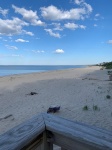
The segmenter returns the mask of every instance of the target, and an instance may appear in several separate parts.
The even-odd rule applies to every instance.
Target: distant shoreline
[[[85,65],[10,65],[6,66],[8,65],[4,66],[0,65],[0,77],[13,75],[26,74],[37,73],[50,71],[61,70],[76,68],[84,68],[87,66]]]

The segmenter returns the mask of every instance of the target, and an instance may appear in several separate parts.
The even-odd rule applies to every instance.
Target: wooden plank
[[[63,149],[68,150],[105,150],[105,147],[104,149],[100,148],[100,149],[96,146],[95,145],[93,146],[89,144],[86,142],[81,142],[81,141],[76,139],[74,140],[65,136],[60,135],[62,134],[58,134],[54,132],[53,132],[55,139],[54,144],[55,144],[62,147]]]
[[[43,144],[39,147],[43,150],[48,150],[46,149],[52,150],[53,148],[53,143],[58,145],[65,149],[74,150],[72,149],[79,150],[106,150],[112,150],[112,132],[105,130],[80,123],[67,120],[53,115],[47,114],[41,114],[43,115],[36,116],[31,119],[30,120],[23,123],[12,129],[4,134],[0,136],[0,150],[31,150],[38,150],[37,146],[41,143],[43,142]],[[45,134],[46,134],[45,130],[47,130],[49,134],[51,131],[50,139]],[[47,140],[51,141],[49,140],[54,140],[52,144],[48,144]],[[44,131],[44,137],[40,135],[43,133]],[[54,137],[51,136],[53,135]]]
[[[73,121],[60,117],[59,117],[52,115],[44,113],[43,114],[44,120],[48,120],[48,121],[57,123],[58,124],[60,123],[61,125],[69,127],[69,128],[79,130],[83,132],[91,134],[95,136],[98,136],[99,135],[104,137],[105,134],[107,136],[105,137],[107,140],[111,140],[112,143],[112,131],[104,130],[104,129],[93,126],[88,125],[83,123]]]
[[[0,136],[0,150],[19,150],[23,148],[32,141],[38,137],[38,135],[40,135],[44,130],[45,132],[45,124],[43,118],[43,116],[41,115],[37,116],[36,116],[29,120],[21,124],[10,130],[4,134]]]
[[[112,132],[107,131],[102,129],[97,128],[71,121],[69,121],[65,119],[48,114],[43,114],[44,120],[45,120],[46,128],[47,130],[52,132],[54,134],[55,140],[54,144],[56,144],[66,149],[70,149],[72,150],[74,146],[76,147],[76,150],[84,149],[87,150],[87,149],[90,150],[90,149],[93,150],[112,150]],[[74,144],[75,142],[75,145]]]
[[[43,134],[40,134],[37,138],[32,141],[27,144],[29,145],[23,146],[25,147],[20,150],[41,150],[42,145],[43,141]]]

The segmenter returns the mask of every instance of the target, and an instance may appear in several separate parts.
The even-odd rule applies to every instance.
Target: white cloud
[[[52,23],[53,27],[54,26],[53,30],[63,31],[62,30],[64,29],[62,28],[60,23]]]
[[[51,30],[53,29],[44,29],[45,31],[49,33],[49,35],[54,37],[59,38],[61,37],[59,33],[55,33]]]
[[[63,27],[74,30],[80,27],[76,24],[74,23],[68,23],[63,25],[65,26]]]
[[[86,26],[82,25],[79,25],[79,28],[84,29],[86,29]]]
[[[94,23],[94,27],[97,27],[99,25],[95,24]]]
[[[110,40],[106,43],[111,44],[112,44],[112,40]]]
[[[86,7],[78,8],[73,8],[68,11],[61,10],[56,7],[52,5],[47,7],[41,7],[41,15],[45,18],[43,19],[52,20],[61,20],[70,19],[74,20],[72,19],[76,20],[85,19],[83,18],[87,17],[88,14],[91,13],[92,9],[92,7],[88,4],[85,3],[84,6]]]
[[[66,23],[68,24],[64,24],[64,27],[69,29],[74,30],[79,28],[84,29],[87,27],[83,25],[79,25],[74,23]]]
[[[75,4],[80,5],[82,1],[83,0],[74,0]]]
[[[88,13],[91,13],[93,9],[92,8],[90,4],[84,3],[83,4],[83,5]]]
[[[0,13],[4,16],[6,16],[8,13],[8,9],[2,9],[0,6]]]
[[[24,42],[22,43],[26,42],[30,42],[27,40],[22,39],[18,39],[14,41],[17,42]]]
[[[31,32],[24,30],[22,30],[22,32],[28,35],[33,36],[35,35]]]
[[[99,17],[100,15],[98,12],[95,16],[95,17]]]
[[[44,53],[46,51],[42,50],[32,50],[32,52],[37,53]]]
[[[15,46],[5,45],[8,49],[15,50],[19,49]]]
[[[37,14],[37,11],[27,10],[25,8],[21,8],[17,7],[14,5],[12,5],[12,8],[15,9],[15,12],[21,14],[23,17],[23,19],[31,23],[31,25],[38,26],[43,26],[46,24],[40,20],[38,20],[39,18]]]
[[[0,35],[6,35],[10,36],[18,34],[21,34],[22,32],[22,27],[24,26],[28,26],[28,23],[27,23],[23,21],[18,18],[14,18],[11,20],[8,19],[4,20],[0,19]]]
[[[92,12],[93,9],[92,9],[91,5],[86,3],[85,0],[74,0],[75,4],[79,5],[83,8],[85,9],[87,14]]]
[[[98,13],[96,14],[95,15],[94,20],[96,21],[102,19],[104,19],[104,17],[103,17]]]
[[[54,53],[59,54],[63,54],[64,52],[64,50],[60,49],[56,49]]]

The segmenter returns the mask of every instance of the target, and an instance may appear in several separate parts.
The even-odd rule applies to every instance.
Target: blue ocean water
[[[87,66],[81,65],[0,65],[0,76],[5,76],[17,74],[23,74],[30,73],[39,72],[43,72],[55,70],[60,70],[72,68],[83,68]]]

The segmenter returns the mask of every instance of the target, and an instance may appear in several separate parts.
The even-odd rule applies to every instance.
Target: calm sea
[[[81,65],[0,65],[0,76],[5,76],[17,74],[23,74],[30,73],[39,72],[43,72],[55,70],[60,70],[72,68],[83,68],[87,66]]]

